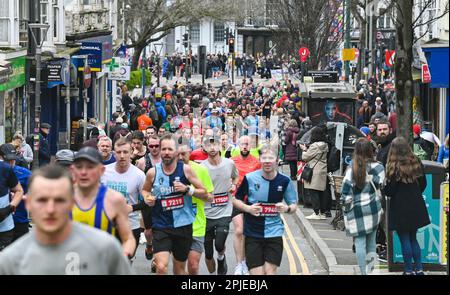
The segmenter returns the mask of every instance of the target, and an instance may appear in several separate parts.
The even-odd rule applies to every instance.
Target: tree
[[[288,38],[284,38],[278,45],[281,47],[287,48],[290,54],[298,55],[297,50],[302,46],[309,48],[310,52],[309,62],[310,68],[316,69],[320,63],[320,59],[333,52],[342,41],[343,36],[341,32],[333,36],[333,30],[336,25],[336,20],[342,0],[317,0],[313,1],[303,0],[274,0],[278,9],[276,17],[273,21],[277,24],[279,29],[283,30],[287,30]]]
[[[413,15],[414,7],[414,0],[401,0],[397,1],[391,0],[395,7],[393,18],[396,29],[396,58],[394,67],[395,73],[395,84],[397,100],[396,103],[398,126],[397,135],[406,138],[411,145],[413,141],[412,129],[413,119],[413,110],[412,105],[414,93],[412,75],[413,53],[413,46],[422,36],[419,39],[414,37],[414,30],[419,27],[430,24],[447,15],[449,11],[449,5],[447,0],[444,11],[439,15],[429,18],[423,23],[422,17],[429,7],[435,3],[435,0],[428,0],[422,1],[421,6],[416,16]]]
[[[125,21],[127,25],[125,34],[127,37],[127,47],[135,49],[132,60],[132,70],[137,69],[140,56],[143,50],[146,46],[163,38],[169,34],[174,28],[182,26],[189,26],[206,18],[221,21],[232,19],[234,9],[238,7],[234,5],[227,5],[229,1],[177,0],[172,1],[162,0],[123,0],[127,8],[124,12]]]

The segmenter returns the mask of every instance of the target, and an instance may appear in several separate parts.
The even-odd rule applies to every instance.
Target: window
[[[41,11],[40,20],[41,23],[48,23],[48,0],[40,0],[40,7]]]
[[[9,41],[10,22],[9,11],[9,0],[0,0],[0,42],[3,43],[8,43]]]
[[[222,23],[214,23],[214,42],[222,42],[224,41],[225,31],[225,25]]]
[[[266,23],[264,23],[268,26],[275,25],[276,13],[277,9],[276,0],[266,0]]]
[[[58,31],[59,27],[58,24],[59,8],[55,6],[54,8],[53,6],[53,36],[56,40],[58,36]]]
[[[190,37],[191,43],[200,43],[200,23],[198,23],[191,25],[189,28]]]

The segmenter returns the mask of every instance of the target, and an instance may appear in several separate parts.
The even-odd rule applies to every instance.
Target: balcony
[[[78,35],[92,32],[103,31],[108,31],[111,29],[111,25],[109,22],[109,13],[108,9],[100,7],[93,7],[93,10],[69,11],[65,11],[66,21],[66,35]]]

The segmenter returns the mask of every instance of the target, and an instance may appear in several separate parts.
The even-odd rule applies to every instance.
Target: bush
[[[142,70],[140,69],[138,70],[132,71],[130,74],[130,80],[128,81],[126,81],[126,85],[129,90],[131,90],[135,88],[137,84],[138,85],[141,86],[142,80]],[[151,72],[150,70],[146,70],[145,72],[146,76],[146,86],[152,85],[151,84]]]

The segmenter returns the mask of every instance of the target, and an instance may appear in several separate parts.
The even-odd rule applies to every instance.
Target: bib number
[[[226,206],[228,203],[229,198],[228,193],[222,193],[218,194],[215,194],[214,196],[214,200],[212,204],[211,203],[211,207],[219,207]]]
[[[261,209],[260,216],[263,217],[274,217],[279,215],[279,211],[278,213],[275,204],[271,203],[261,203]]]
[[[165,198],[161,200],[161,205],[163,209],[163,211],[170,211],[182,208],[184,207],[184,196],[182,195],[179,195],[175,196],[170,196]]]

